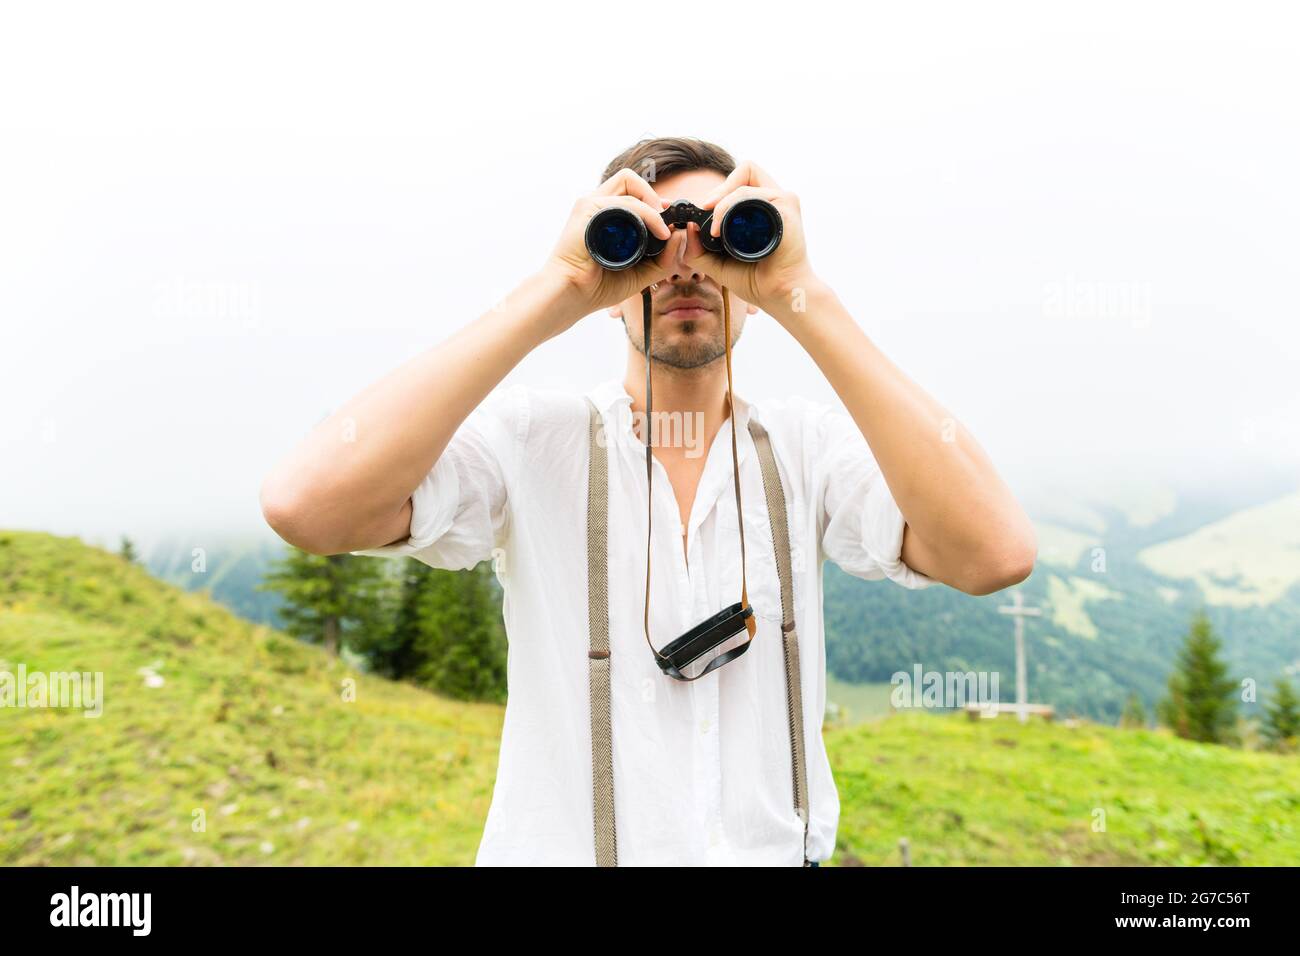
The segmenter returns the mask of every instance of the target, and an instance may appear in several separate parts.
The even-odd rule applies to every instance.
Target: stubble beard
[[[677,331],[686,341],[668,342],[655,339],[652,331],[652,356],[656,365],[682,370],[698,369],[712,364],[725,356],[725,341],[723,329],[720,324],[712,335],[696,338],[696,321],[681,322]],[[629,323],[625,320],[625,330],[633,347],[645,355],[645,342],[633,338]],[[739,331],[738,327],[733,329],[733,348]]]

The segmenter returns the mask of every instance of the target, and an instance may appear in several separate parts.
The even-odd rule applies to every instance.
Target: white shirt
[[[587,393],[603,415],[608,442],[611,704],[618,865],[801,865],[804,827],[793,806],[779,585],[759,464],[747,423],[751,413],[768,429],[787,497],[810,807],[808,858],[825,861],[834,849],[840,806],[822,737],[826,676],[821,565],[828,558],[861,579],[889,578],[912,589],[933,583],[900,561],[904,520],[859,429],[845,411],[799,399],[736,402],[748,589],[758,626],[749,652],[694,683],[676,682],[661,672],[643,634],[646,486],[644,446],[632,429],[631,399],[619,381],[608,381]],[[583,396],[516,385],[498,388],[467,418],[414,494],[410,538],[402,543],[359,553],[413,556],[436,568],[462,569],[492,557],[504,591],[508,694],[496,781],[476,865],[595,865],[589,696],[586,526],[589,414]],[[651,637],[658,648],[740,597],[741,572],[731,453],[730,420],[726,420],[710,446],[687,528],[688,555],[683,553],[679,511],[666,470],[655,459]]]

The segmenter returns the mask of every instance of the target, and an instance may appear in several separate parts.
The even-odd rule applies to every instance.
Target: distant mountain
[[[1163,695],[1172,661],[1194,611],[1204,607],[1223,641],[1233,676],[1253,680],[1259,694],[1267,694],[1277,676],[1300,671],[1300,494],[1292,493],[1233,511],[1221,497],[1186,500],[1166,491],[1125,509],[1091,500],[1060,498],[1051,513],[1056,520],[1039,522],[1039,560],[1033,576],[1019,588],[1026,602],[1045,611],[1026,625],[1029,697],[1082,716],[1110,720],[1117,718],[1129,693],[1136,690],[1149,708]],[[886,582],[861,582],[828,565],[825,577],[829,671],[845,682],[881,682],[918,664],[937,671],[997,670],[1003,697],[1014,696],[1014,653],[1011,621],[996,610],[1008,601],[1006,593],[977,598],[939,587],[913,593]]]
[[[1210,604],[1242,608],[1266,606],[1282,600],[1300,584],[1300,491],[1268,503],[1249,508],[1204,526],[1188,534],[1144,548],[1137,556],[1146,566],[1166,577],[1188,579],[1194,582]]]
[[[269,564],[285,550],[282,543],[264,538],[196,536],[194,540],[175,536],[160,539],[148,545],[144,557],[145,564],[154,575],[185,590],[202,591],[250,621],[273,625],[278,622],[277,611],[283,601],[278,593],[257,590]]]

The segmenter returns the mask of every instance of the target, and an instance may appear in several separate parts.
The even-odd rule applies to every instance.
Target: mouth
[[[685,299],[670,303],[668,308],[664,309],[661,314],[667,317],[679,320],[693,320],[701,318],[713,312],[713,308],[704,300],[694,299]]]

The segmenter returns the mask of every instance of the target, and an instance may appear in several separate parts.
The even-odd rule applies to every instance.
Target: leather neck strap
[[[642,290],[643,315],[643,344],[646,363],[646,397],[645,444],[647,479],[647,534],[645,598],[643,623],[646,640],[657,660],[662,657],[651,642],[649,630],[650,576],[652,542],[653,494],[652,490],[653,470],[652,444],[654,432],[652,406],[651,291],[649,287]],[[733,473],[741,553],[742,577],[741,605],[748,608],[744,531],[737,443],[737,432],[732,380],[730,302],[728,290],[724,285],[721,290],[723,310],[725,361],[727,377],[727,407],[731,425],[731,440],[733,463]],[[749,642],[754,639],[757,623],[754,615],[750,614],[745,621]],[[689,681],[706,675],[702,673],[693,678],[684,678]]]

